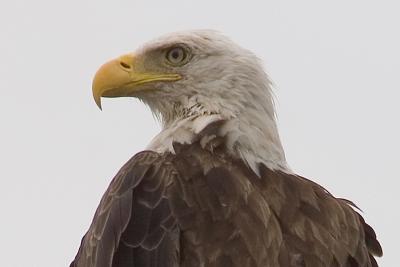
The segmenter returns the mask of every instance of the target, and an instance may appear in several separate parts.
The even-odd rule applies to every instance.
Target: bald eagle
[[[93,83],[93,97],[101,109],[101,97],[135,97],[146,103],[162,123],[162,131],[154,138],[145,151],[140,152],[131,158],[114,177],[100,202],[89,229],[82,239],[78,253],[70,266],[83,267],[230,267],[353,266],[367,267],[378,266],[373,256],[382,256],[382,250],[374,231],[364,220],[351,201],[335,197],[318,184],[295,174],[287,165],[277,129],[270,81],[256,56],[247,50],[242,48],[220,33],[206,30],[197,30],[166,35],[150,42],[133,53],[121,56],[103,65],[96,74]]]

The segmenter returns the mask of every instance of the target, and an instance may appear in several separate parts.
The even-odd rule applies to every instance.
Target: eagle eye
[[[185,64],[188,60],[188,54],[187,50],[183,47],[179,46],[176,46],[169,49],[166,54],[166,58],[169,64],[176,66],[180,66]]]

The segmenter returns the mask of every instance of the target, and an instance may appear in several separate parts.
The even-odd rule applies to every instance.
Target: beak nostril
[[[128,64],[122,61],[120,61],[120,65],[125,69],[131,69],[131,66]]]

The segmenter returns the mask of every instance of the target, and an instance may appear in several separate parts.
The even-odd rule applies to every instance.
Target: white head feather
[[[166,47],[176,44],[183,44],[190,49],[192,57],[187,64],[176,69],[184,78],[179,81],[154,85],[156,87],[152,94],[144,94],[138,97],[148,104],[154,113],[161,119],[163,126],[162,132],[154,138],[148,148],[160,152],[173,151],[172,142],[190,143],[196,135],[209,124],[217,120],[223,119],[227,120],[220,130],[220,134],[227,139],[227,150],[231,155],[242,158],[254,172],[258,173],[258,163],[263,163],[271,169],[291,172],[288,168],[276,125],[273,98],[270,80],[264,71],[259,59],[251,52],[238,46],[228,38],[214,31],[204,30],[192,31],[175,33],[162,37],[147,44],[138,51],[139,55],[158,48]]]

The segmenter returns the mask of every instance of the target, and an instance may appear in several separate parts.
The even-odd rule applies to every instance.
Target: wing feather
[[[377,240],[375,232],[355,209],[357,208],[353,202],[332,196],[326,189],[312,181],[302,177],[271,170],[262,165],[261,170],[263,185],[263,194],[274,215],[279,221],[284,241],[279,251],[280,255],[281,266],[287,266],[287,262],[292,263],[288,266],[357,266],[364,267],[377,266],[374,256],[382,256],[382,248]]]
[[[100,203],[95,214],[90,228],[83,238],[78,252],[70,267],[121,267],[130,266],[153,267],[169,267],[176,266],[176,257],[170,256],[177,254],[178,238],[179,233],[176,228],[176,221],[170,209],[168,200],[165,195],[166,188],[174,174],[172,166],[166,163],[165,158],[155,152],[145,151],[134,156],[124,165],[111,182]]]

